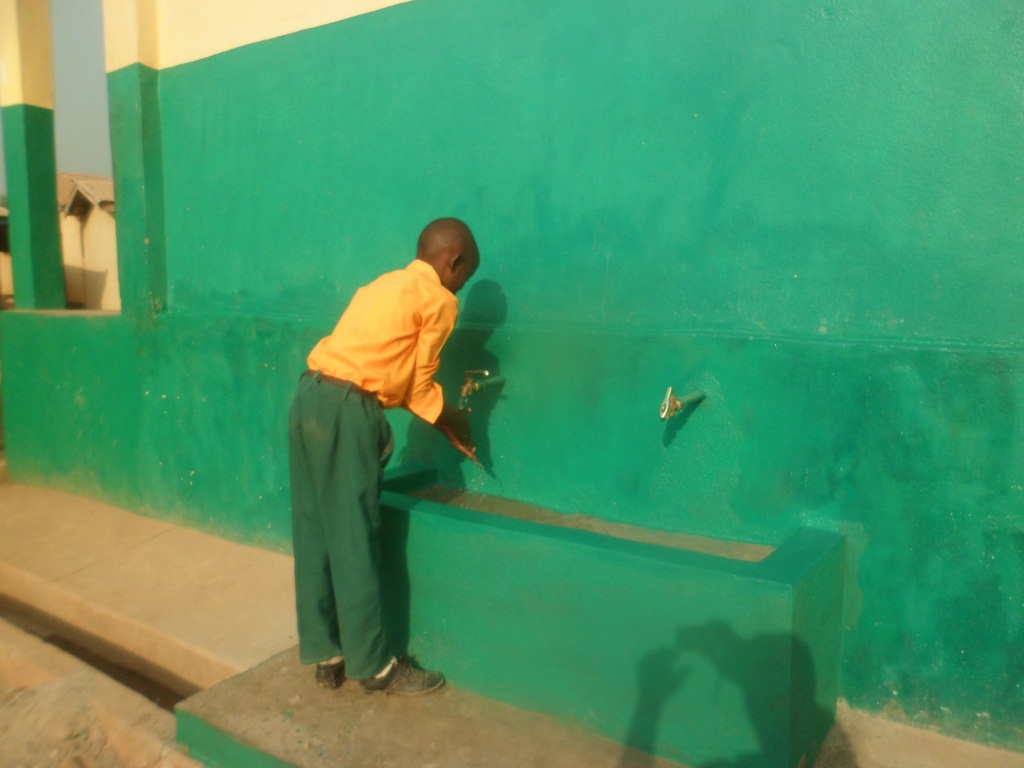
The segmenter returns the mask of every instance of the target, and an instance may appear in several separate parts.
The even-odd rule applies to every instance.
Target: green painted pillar
[[[16,306],[25,309],[60,308],[66,306],[56,186],[56,168],[54,140],[52,48],[50,40],[50,22],[48,0],[0,0],[0,112],[4,127],[4,140],[10,215],[10,237]]]
[[[111,134],[118,212],[116,220],[122,312],[139,319],[153,318],[166,306],[167,292],[162,150],[157,70],[140,63],[135,63],[108,74]]]

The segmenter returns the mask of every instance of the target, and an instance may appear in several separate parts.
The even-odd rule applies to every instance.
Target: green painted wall
[[[56,486],[104,498],[131,509],[183,521],[225,536],[285,549],[290,541],[286,432],[288,397],[306,347],[315,341],[315,333],[292,324],[246,317],[211,319],[163,317],[137,323],[124,317],[82,312],[46,313],[6,312],[2,317],[0,359],[4,359],[4,425],[10,472],[18,481]]]
[[[286,409],[303,357],[359,284],[410,259],[415,233],[434,215],[461,215],[475,228],[484,264],[463,297],[463,327],[451,340],[441,378],[451,386],[466,367],[498,370],[507,382],[477,395],[474,418],[488,474],[462,464],[427,430],[396,414],[401,462],[436,456],[448,480],[560,510],[662,528],[777,544],[805,523],[838,529],[849,536],[842,694],[855,706],[1024,750],[1024,540],[1021,402],[1024,223],[1022,20],[1014,4],[832,0],[741,3],[422,0],[152,74],[125,70],[111,75],[112,112],[128,109],[131,92],[159,97],[140,124],[160,133],[145,154],[165,232],[166,312],[149,321],[10,314],[3,317],[5,433],[14,478],[63,486],[272,546],[287,547]],[[663,425],[654,415],[667,386],[708,393],[695,412]],[[120,226],[142,232],[151,214],[135,211]],[[118,252],[137,265],[149,258],[137,245]],[[128,292],[159,283],[158,277],[129,281]]]
[[[831,338],[1019,342],[1020,293],[1010,278],[1021,241],[1019,16],[1008,3],[902,2],[667,3],[473,3],[466,0],[427,0],[240,50],[166,72],[160,84],[167,128],[165,152],[173,304],[205,311],[217,300],[228,308],[335,315],[338,293],[375,274],[381,261],[408,252],[408,231],[441,208],[471,217],[490,260],[488,271],[510,294],[509,324],[772,333]],[[194,202],[197,186],[231,198],[233,217]],[[281,272],[272,258],[252,264],[253,253],[282,253],[300,264]]]

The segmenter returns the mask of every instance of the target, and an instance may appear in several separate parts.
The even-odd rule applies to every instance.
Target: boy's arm
[[[432,425],[437,421],[443,409],[443,395],[441,387],[434,380],[434,376],[439,367],[441,350],[453,330],[457,316],[458,306],[453,297],[452,302],[430,306],[423,309],[419,321],[412,378],[403,405],[416,415]]]
[[[467,414],[444,402],[441,387],[432,379],[439,366],[440,352],[454,327],[457,316],[458,304],[453,300],[424,311],[423,322],[418,335],[415,367],[408,397],[404,404],[411,411],[438,429],[456,449],[473,461],[479,463],[475,456],[475,447],[472,442]]]

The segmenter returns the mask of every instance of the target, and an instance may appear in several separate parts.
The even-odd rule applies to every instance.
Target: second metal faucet
[[[703,391],[694,391],[678,399],[674,394],[673,387],[669,386],[660,407],[659,413],[661,420],[666,420],[685,408],[692,403],[697,403],[704,399],[705,395]]]

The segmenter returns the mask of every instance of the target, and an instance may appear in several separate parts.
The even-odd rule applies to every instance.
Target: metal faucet
[[[465,409],[466,403],[469,397],[481,389],[481,384],[475,377],[479,376],[485,378],[490,376],[489,370],[467,370],[460,390],[459,409]]]
[[[674,394],[673,389],[670,385],[661,404],[659,413],[662,421],[667,420],[691,404],[698,403],[705,398],[705,393],[699,390],[690,393],[681,398],[677,398]]]

